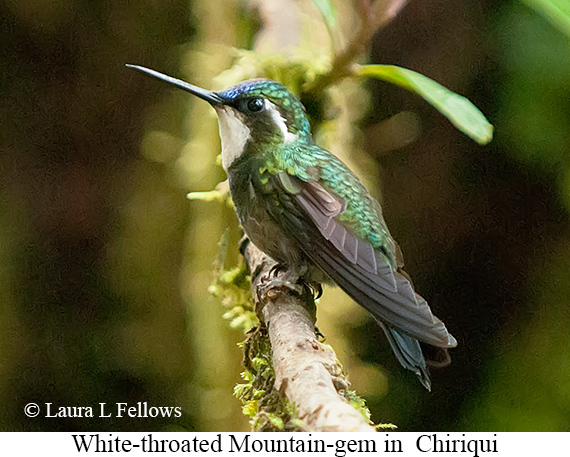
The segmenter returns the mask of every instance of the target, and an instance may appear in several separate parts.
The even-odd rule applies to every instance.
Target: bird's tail
[[[428,371],[426,361],[419,343],[416,339],[392,327],[388,326],[378,319],[376,319],[377,322],[384,331],[395,355],[398,360],[403,367],[415,373],[424,387],[431,392],[431,382]]]
[[[431,381],[428,366],[444,366],[450,363],[450,357],[446,349],[428,345],[422,346],[418,340],[395,328],[385,324],[380,319],[375,319],[385,333],[392,349],[397,359],[403,367],[415,373],[418,377],[422,385],[429,391],[431,391]]]

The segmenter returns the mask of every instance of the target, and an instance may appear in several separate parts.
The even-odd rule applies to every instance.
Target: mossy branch
[[[241,250],[251,274],[249,279],[245,265],[224,272],[222,258],[218,264],[218,280],[210,289],[214,294],[222,297],[232,326],[243,328],[248,336],[244,343],[245,383],[237,386],[234,393],[244,402],[244,413],[250,416],[255,430],[374,431],[365,403],[348,389],[348,382],[334,351],[320,340],[315,329],[315,303],[311,292],[292,293],[299,285],[286,283],[287,272],[272,270],[276,263],[256,248],[251,242],[244,241]],[[259,0],[257,6],[263,21],[255,47],[276,47],[270,52],[240,50],[233,66],[216,77],[219,87],[227,87],[247,78],[266,77],[282,81],[304,102],[313,118],[314,129],[323,125],[322,109],[329,101],[323,92],[347,76],[379,78],[416,92],[430,102],[461,129],[482,144],[489,142],[493,129],[481,113],[464,99],[428,79],[409,70],[387,65],[356,65],[357,60],[368,50],[375,31],[391,22],[406,4],[408,0],[353,0],[359,20],[358,28],[341,51],[323,59],[317,57],[312,43],[308,48],[301,47],[291,56],[289,45],[301,42],[301,37],[291,33],[299,28],[304,16],[294,0],[282,0],[292,11],[286,17],[268,1]],[[188,194],[190,199],[232,203],[225,183],[214,191]],[[330,3],[319,9],[327,22],[328,33],[332,36],[335,13]],[[345,116],[343,121],[349,128],[355,117]],[[345,146],[355,147],[348,139]],[[272,281],[276,274],[281,281]]]
[[[368,409],[363,408],[360,400],[355,401],[356,409],[350,403],[354,396],[348,389],[349,384],[333,349],[320,341],[315,329],[316,309],[312,294],[308,291],[300,296],[291,293],[291,288],[282,286],[266,287],[268,278],[275,276],[272,270],[276,263],[247,239],[242,243],[242,251],[252,273],[251,280],[253,295],[256,299],[256,312],[260,320],[261,329],[267,332],[272,354],[272,363],[274,371],[274,383],[273,388],[286,397],[295,407],[299,428],[311,431],[376,431],[370,424]],[[278,271],[276,275],[283,277],[284,272]],[[261,286],[264,290],[262,295],[258,292]]]
[[[328,431],[376,431],[370,421],[370,414],[363,400],[351,391],[341,365],[333,349],[321,341],[315,329],[315,306],[312,294],[294,295],[289,287],[266,288],[267,279],[275,262],[248,241],[243,241],[241,250],[251,273],[251,296],[244,295],[247,269],[243,266],[224,272],[222,258],[218,264],[218,279],[209,289],[216,295],[221,296],[229,310],[225,316],[231,320],[232,327],[241,327],[248,333],[244,345],[244,383],[235,387],[235,395],[244,402],[243,412],[250,417],[254,430],[267,431],[289,430]],[[262,76],[283,81],[294,92],[315,95],[317,99],[322,99],[324,90],[351,73],[356,59],[365,53],[377,28],[387,24],[407,2],[406,0],[378,0],[372,3],[368,0],[356,0],[361,25],[344,49],[325,65],[309,52],[310,58],[301,53],[288,58],[280,54],[279,47],[271,54],[241,51],[240,57],[231,69],[218,77],[218,85],[225,87],[245,78]],[[279,31],[295,29],[290,27],[276,27],[274,22],[283,20],[283,14],[273,18],[269,2],[260,1],[257,5],[264,20],[261,36],[272,37],[275,44],[284,41]],[[222,186],[211,192],[189,194],[190,199],[228,201],[227,189]],[[264,294],[258,294],[258,288],[264,282]],[[292,1],[290,7],[300,15]],[[254,301],[251,297],[262,297]]]

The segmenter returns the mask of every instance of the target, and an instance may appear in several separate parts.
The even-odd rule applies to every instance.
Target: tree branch
[[[360,413],[343,398],[342,393],[347,391],[349,384],[343,373],[335,353],[330,347],[320,342],[315,332],[316,310],[312,294],[305,293],[299,297],[291,293],[291,288],[284,286],[267,287],[267,281],[276,262],[264,254],[252,243],[248,240],[242,243],[242,251],[252,273],[251,283],[254,297],[258,296],[259,286],[263,286],[264,291],[261,300],[256,300],[256,311],[261,322],[267,327],[273,354],[273,365],[275,373],[275,388],[287,397],[296,407],[300,418],[308,431],[359,431],[374,432],[375,430]],[[281,271],[276,274],[282,277],[285,273]]]
[[[359,27],[343,50],[334,57],[330,70],[316,79],[309,91],[314,96],[318,96],[324,89],[347,76],[352,75],[352,67],[356,59],[366,52],[374,35],[379,28],[384,27],[392,21],[407,4],[408,0],[378,0],[372,4],[369,0],[355,0],[355,5],[358,12],[359,20]]]

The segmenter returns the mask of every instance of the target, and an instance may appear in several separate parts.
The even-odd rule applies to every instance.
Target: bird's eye
[[[246,106],[247,106],[247,110],[251,112],[258,112],[262,110],[264,106],[264,99],[260,98],[255,97],[257,98],[252,98],[248,100]]]

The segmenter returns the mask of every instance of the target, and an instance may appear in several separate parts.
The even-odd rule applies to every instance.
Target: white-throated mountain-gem
[[[403,262],[399,248],[391,236],[382,215],[381,207],[351,170],[335,156],[314,143],[303,104],[281,84],[267,79],[248,80],[220,92],[209,91],[140,66],[126,65],[172,84],[208,102],[217,111],[222,145],[222,165],[229,178],[230,190],[241,225],[253,243],[298,278],[306,283],[334,282],[372,315],[384,331],[397,358],[404,367],[414,372],[428,390],[431,385],[426,360],[442,365],[448,362],[447,349],[456,346],[457,342],[438,318],[434,316],[425,300],[415,292],[407,274],[402,270]]]

